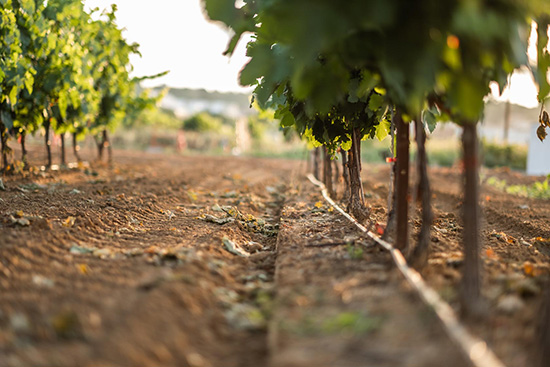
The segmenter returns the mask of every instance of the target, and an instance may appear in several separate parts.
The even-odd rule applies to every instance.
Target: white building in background
[[[526,173],[529,175],[546,175],[550,174],[550,136],[542,142],[538,139],[536,132],[539,125],[538,123],[531,126],[530,138]]]
[[[161,102],[161,107],[173,111],[178,118],[186,118],[201,112],[208,112],[212,114],[225,116],[232,119],[237,119],[255,114],[257,112],[250,107],[249,97],[243,94],[231,93],[208,92],[201,90],[192,90],[170,89]],[[161,91],[160,87],[156,92]]]

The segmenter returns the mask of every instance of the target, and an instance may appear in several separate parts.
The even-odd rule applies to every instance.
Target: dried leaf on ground
[[[238,256],[244,257],[248,257],[250,255],[246,252],[242,248],[226,237],[222,238],[222,242],[226,249],[231,253]]]
[[[85,264],[77,264],[77,268],[81,274],[86,275],[88,275],[90,272],[90,268]]]
[[[72,216],[68,216],[62,223],[62,225],[69,228],[74,226],[76,219],[76,218]]]

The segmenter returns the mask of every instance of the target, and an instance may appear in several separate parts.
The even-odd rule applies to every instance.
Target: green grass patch
[[[540,199],[550,199],[550,184],[549,182],[550,176],[543,181],[535,182],[530,185],[508,185],[506,180],[501,180],[495,177],[491,177],[486,180],[487,184],[503,191],[510,194],[524,197]]]

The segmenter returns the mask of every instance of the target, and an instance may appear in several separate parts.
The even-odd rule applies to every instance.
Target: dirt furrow
[[[320,366],[465,366],[466,362],[458,350],[449,340],[433,314],[412,294],[392,264],[388,254],[373,246],[366,248],[361,243],[372,245],[357,234],[357,230],[319,201],[320,196],[306,188],[302,195],[287,203],[283,211],[277,246],[276,283],[277,292],[275,312],[269,332],[270,338],[271,366],[277,367]],[[323,246],[326,242],[334,245]]]

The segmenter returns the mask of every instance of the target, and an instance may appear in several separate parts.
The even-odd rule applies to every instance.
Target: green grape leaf
[[[424,125],[427,126],[430,133],[433,133],[437,125],[437,119],[436,115],[430,110],[428,109],[424,111],[423,112],[422,116]]]
[[[381,95],[375,93],[370,96],[368,104],[368,108],[373,111],[376,111],[383,105],[384,101],[384,97]]]
[[[392,122],[387,119],[382,119],[378,125],[376,126],[376,130],[375,135],[378,140],[381,141],[386,138],[389,134],[391,127],[391,123]]]

